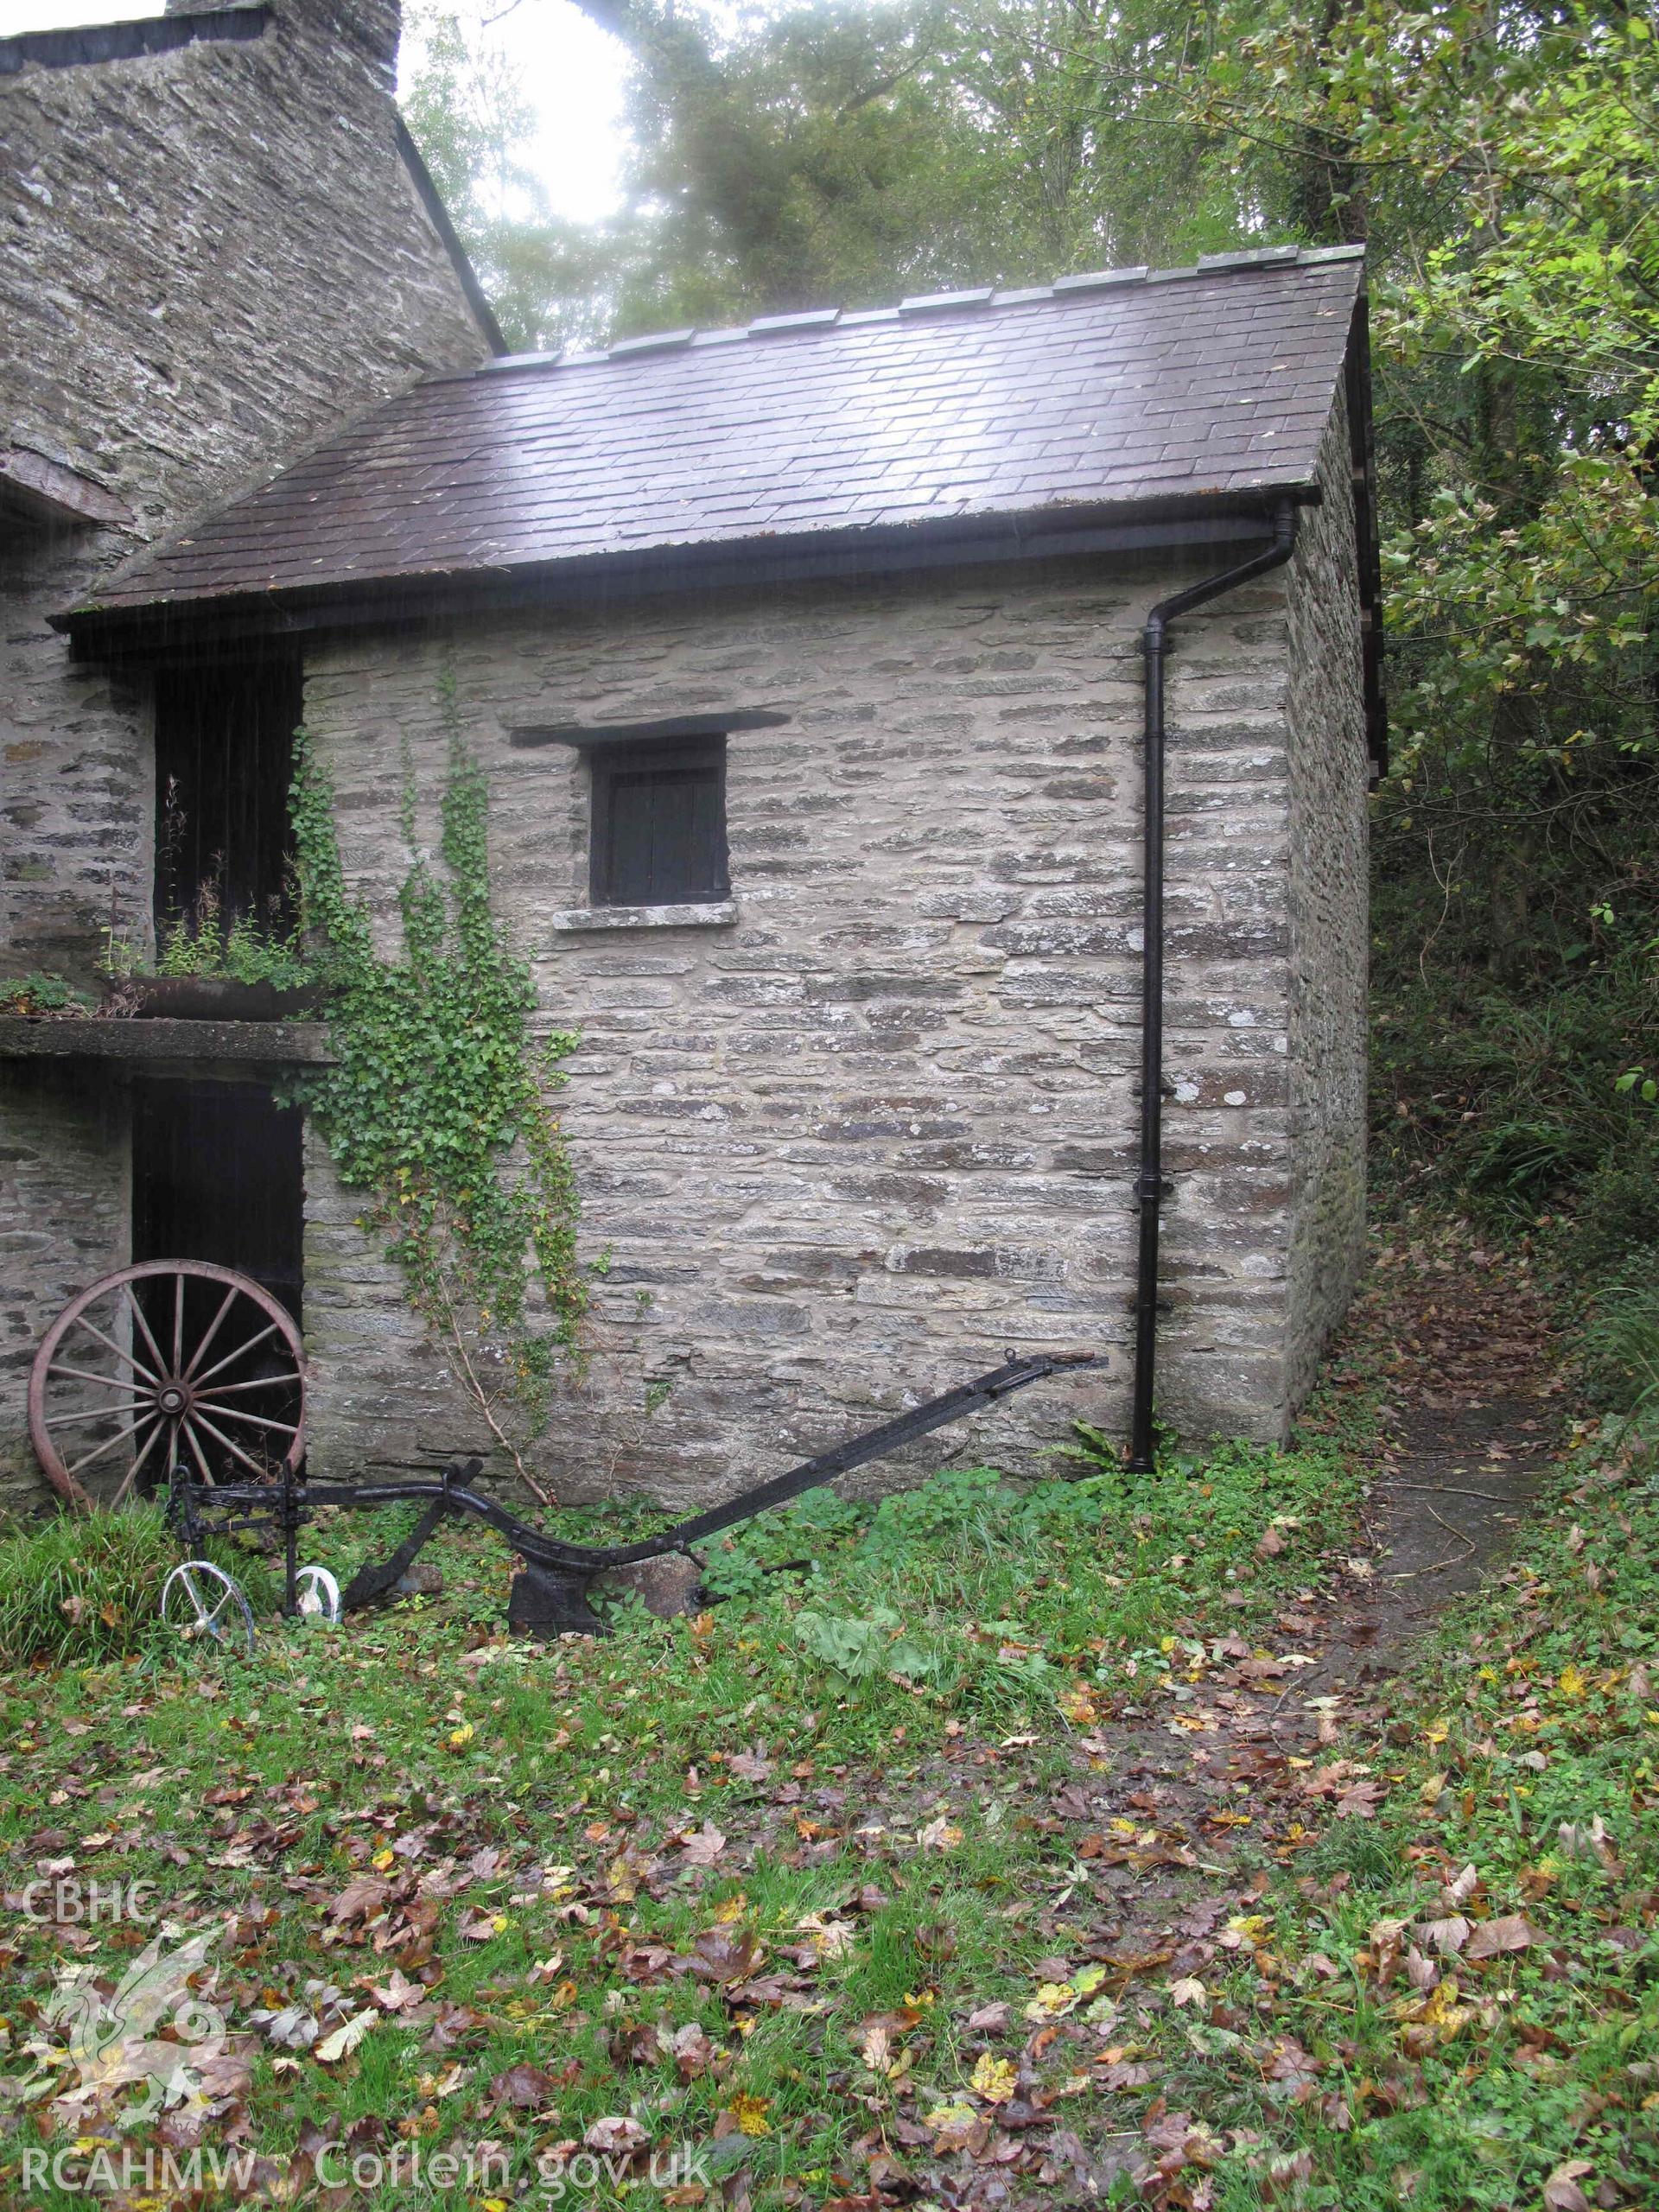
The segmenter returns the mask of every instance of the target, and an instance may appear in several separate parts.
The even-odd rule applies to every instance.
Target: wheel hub
[[[178,1383],[168,1382],[159,1390],[156,1396],[156,1404],[162,1413],[170,1417],[183,1412],[190,1402],[190,1393]]]

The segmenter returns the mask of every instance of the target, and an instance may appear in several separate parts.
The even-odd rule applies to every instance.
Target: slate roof
[[[398,580],[534,575],[551,566],[850,536],[906,525],[922,534],[989,517],[1062,520],[1084,510],[1205,511],[1313,488],[1319,440],[1339,386],[1363,268],[1358,247],[1209,257],[1190,270],[1133,270],[1065,278],[1046,288],[917,298],[892,309],[763,317],[738,330],[672,333],[617,344],[606,353],[511,357],[423,383],[380,406],[266,485],[124,567],[72,617],[213,607],[268,594],[332,594]]]

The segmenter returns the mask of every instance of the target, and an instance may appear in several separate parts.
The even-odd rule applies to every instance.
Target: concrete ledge
[[[327,1023],[209,1021],[162,1018],[89,1018],[81,1020],[22,1015],[0,1015],[0,1060],[55,1058],[123,1061],[135,1064],[233,1062],[279,1065],[330,1065],[334,1058]]]
[[[565,910],[552,916],[552,928],[560,934],[594,931],[723,926],[734,925],[739,919],[737,902],[729,899],[722,901],[653,906],[616,906]]]

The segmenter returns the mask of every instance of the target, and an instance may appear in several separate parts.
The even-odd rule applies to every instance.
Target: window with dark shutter
[[[728,897],[729,881],[725,817],[725,739],[706,737],[665,745],[620,746],[592,755],[593,802],[589,893],[594,906],[639,906],[708,903]]]

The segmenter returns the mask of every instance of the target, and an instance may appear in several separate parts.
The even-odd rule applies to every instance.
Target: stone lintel
[[[134,1064],[231,1062],[278,1066],[332,1064],[334,1055],[327,1023],[219,1021],[162,1018],[60,1018],[24,1015],[0,1015],[0,1060],[54,1058],[124,1061]]]
[[[60,526],[90,524],[134,530],[136,521],[130,508],[119,499],[88,477],[25,448],[0,448],[0,505],[33,521]]]

